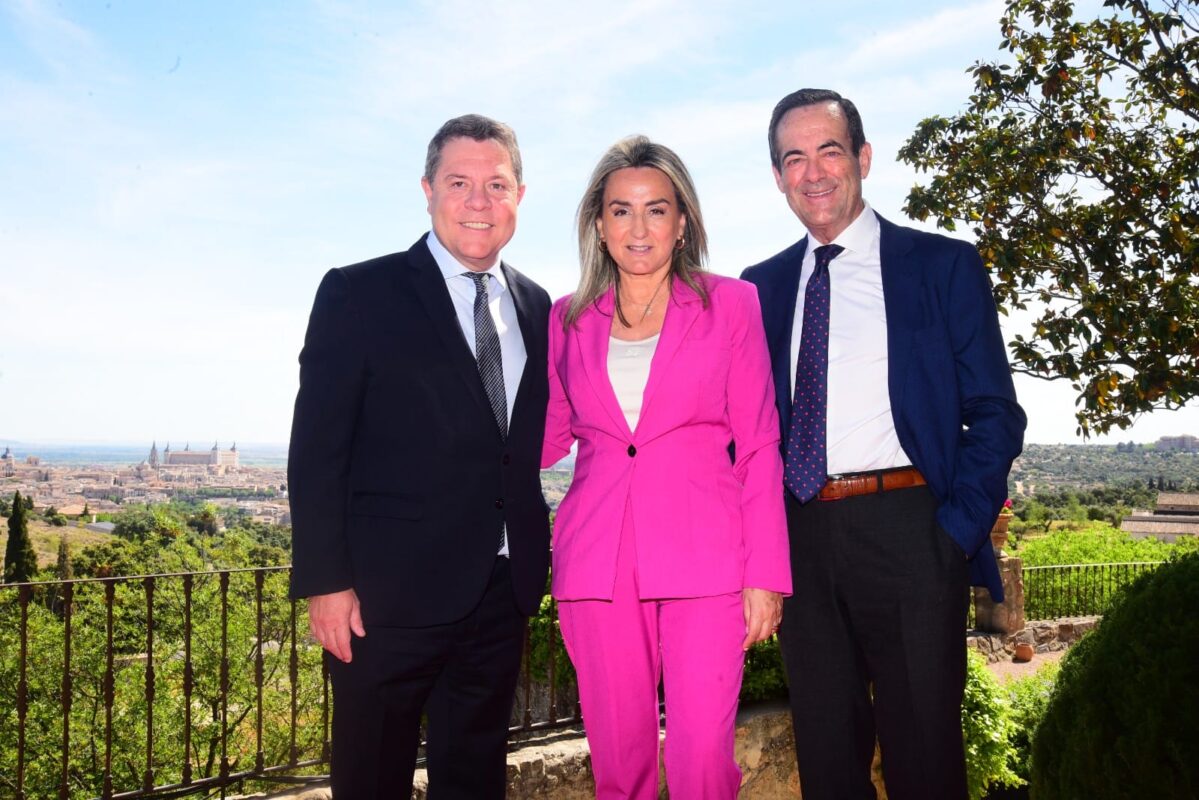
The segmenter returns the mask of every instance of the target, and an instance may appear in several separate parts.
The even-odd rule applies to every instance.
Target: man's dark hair
[[[834,102],[838,104],[846,118],[850,137],[850,142],[853,155],[857,157],[866,141],[860,115],[852,102],[834,91],[820,89],[804,88],[791,93],[778,102],[773,111],[769,128],[769,148],[772,165],[781,171],[781,154],[778,149],[776,135],[783,118],[791,110],[812,105]]]
[[[522,163],[516,136],[512,128],[506,124],[478,114],[469,114],[451,119],[444,123],[430,141],[427,152],[424,177],[432,183],[440,163],[442,151],[446,143],[452,139],[463,137],[478,141],[494,140],[506,148],[509,154],[517,185],[522,185]]]

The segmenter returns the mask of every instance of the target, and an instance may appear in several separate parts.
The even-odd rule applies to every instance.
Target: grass
[[[72,555],[76,555],[85,547],[110,540],[113,535],[88,530],[78,525],[72,518],[65,526],[59,527],[53,526],[41,520],[29,520],[29,533],[37,556],[39,567],[51,567],[56,565],[59,542],[62,535],[66,535]],[[8,537],[7,518],[0,517],[0,555],[4,552]]]

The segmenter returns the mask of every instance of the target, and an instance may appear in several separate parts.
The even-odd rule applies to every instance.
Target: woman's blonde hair
[[[572,326],[585,309],[611,288],[619,289],[620,269],[601,242],[596,222],[602,216],[604,192],[609,175],[624,168],[653,168],[662,172],[672,183],[679,210],[686,216],[682,247],[674,249],[668,275],[678,279],[699,295],[706,308],[708,297],[700,275],[707,270],[707,239],[697,194],[689,172],[677,154],[668,147],[653,142],[644,136],[637,135],[622,139],[609,148],[595,167],[577,212],[578,238],[581,274],[579,284],[565,316],[565,326]],[[615,311],[623,324],[629,325],[621,308],[619,291],[615,291]]]

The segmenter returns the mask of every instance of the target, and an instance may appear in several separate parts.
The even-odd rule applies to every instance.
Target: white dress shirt
[[[508,415],[510,422],[517,392],[527,357],[511,293],[497,257],[496,263],[484,273],[492,277],[487,281],[489,308],[500,342],[502,367]],[[437,238],[434,232],[430,231],[426,242],[447,283],[447,287],[456,312],[458,322],[470,350],[474,355],[476,343],[474,319],[475,283],[466,273],[472,272],[455,259]]]
[[[508,417],[510,423],[517,392],[527,358],[514,303],[497,255],[496,263],[484,272],[492,277],[487,280],[488,307],[499,338]],[[477,358],[474,317],[474,304],[477,286],[467,273],[473,271],[462,265],[440,242],[431,229],[425,242],[445,279],[459,325],[470,350]],[[498,554],[509,555],[507,536]]]
[[[893,422],[888,386],[887,330],[880,255],[880,228],[877,217],[867,204],[859,216],[832,242],[845,248],[830,264],[830,308],[828,358],[827,455],[828,473],[832,475],[907,466],[912,463],[900,445]],[[814,249],[821,244],[809,233],[801,270],[791,342],[791,392],[794,397],[795,374],[801,341],[805,290],[815,267]]]

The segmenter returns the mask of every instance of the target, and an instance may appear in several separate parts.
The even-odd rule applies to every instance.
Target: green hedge
[[[1032,751],[1032,797],[1037,798],[1154,798],[1199,797],[1199,614],[1199,554],[1193,554],[1165,564],[1132,584],[1111,608],[1098,628],[1068,652],[1041,725],[1036,729]]]

